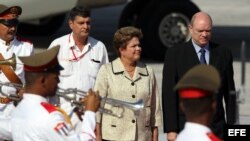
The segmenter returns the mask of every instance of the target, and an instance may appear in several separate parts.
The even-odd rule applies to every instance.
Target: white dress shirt
[[[60,72],[60,77],[59,75],[60,80],[59,87],[64,89],[71,88],[76,88],[82,91],[87,92],[89,89],[94,87],[95,79],[96,81],[96,76],[102,64],[106,64],[108,61],[108,55],[105,46],[102,42],[95,39],[91,37],[88,37],[87,43],[81,52],[78,47],[77,47],[73,38],[73,33],[66,35],[61,37],[54,40],[51,44],[49,48],[53,47],[60,44],[60,50],[58,56],[59,64],[65,69]],[[63,98],[60,98],[60,107],[68,113],[71,118],[73,125],[76,126],[80,121],[79,119],[73,111],[74,107],[71,103]],[[53,103],[58,104],[56,99],[49,100]]]
[[[95,136],[94,131],[96,123],[95,118],[95,113],[90,111],[85,111],[84,119],[81,125],[81,131],[79,132],[74,131],[71,125],[66,121],[64,116],[61,112],[57,111],[53,105],[49,104],[45,98],[35,94],[25,93],[22,100],[13,112],[11,122],[12,136],[14,141],[90,141],[95,140]]]

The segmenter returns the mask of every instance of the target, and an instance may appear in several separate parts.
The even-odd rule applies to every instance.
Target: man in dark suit
[[[232,55],[230,50],[217,44],[210,41],[211,37],[212,29],[212,20],[210,16],[206,13],[202,12],[198,12],[192,17],[189,29],[192,39],[188,42],[177,46],[172,48],[167,51],[164,63],[163,73],[162,92],[162,99],[164,128],[164,132],[167,133],[167,141],[174,141],[176,138],[178,132],[183,129],[184,124],[186,120],[184,114],[180,109],[179,104],[179,97],[177,93],[173,89],[176,84],[187,71],[194,66],[198,64],[206,64],[211,65],[218,69],[221,79],[221,87],[218,92],[217,97],[217,109],[212,121],[211,128],[215,134],[221,138],[223,138],[223,132],[225,124],[233,124],[235,121],[235,114],[236,100],[234,95],[230,95],[230,91],[235,91],[235,87],[233,77],[233,68],[232,64],[233,60]],[[225,102],[225,108],[224,110],[223,103],[223,98]]]

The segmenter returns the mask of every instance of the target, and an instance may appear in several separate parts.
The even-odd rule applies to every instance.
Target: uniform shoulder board
[[[207,135],[211,141],[223,141],[221,139],[217,137],[214,133],[210,132],[212,133],[207,133]]]
[[[55,112],[53,111],[57,111],[56,107],[53,105],[45,102],[41,102],[41,105],[50,113]]]
[[[32,44],[33,44],[31,40],[18,36],[15,38],[19,41],[26,42]]]

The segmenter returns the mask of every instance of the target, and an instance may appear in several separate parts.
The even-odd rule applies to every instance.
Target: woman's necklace
[[[126,67],[125,66],[125,70],[128,72],[133,72],[135,69],[135,67],[133,67],[129,69]]]
[[[128,62],[131,62],[126,59],[121,59],[121,61],[125,69],[128,73],[133,74],[135,70],[135,67],[137,66],[133,65],[132,64]],[[132,65],[128,65],[130,64],[131,64]],[[126,64],[126,62],[127,62],[127,63]]]
[[[131,78],[133,77],[135,69],[135,67],[132,67],[129,69],[125,67],[125,69]]]

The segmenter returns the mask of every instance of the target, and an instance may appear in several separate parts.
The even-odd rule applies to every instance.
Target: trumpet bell
[[[0,82],[0,92],[2,95],[7,97],[15,101],[19,101],[21,98],[21,96],[16,94],[17,93],[10,93],[9,91],[7,94],[3,88],[3,86],[10,87],[14,88],[17,92],[18,91],[22,89],[23,87],[23,85],[21,84],[19,84],[7,82],[6,83]]]
[[[16,56],[14,53],[11,58],[4,60],[0,60],[0,65],[8,65],[12,67],[14,71],[16,68]]]
[[[127,102],[115,99],[109,98],[108,98],[105,97],[101,99],[105,101],[105,103],[118,107],[123,108],[127,108],[133,111],[135,116],[137,116],[135,117],[139,116],[140,110],[144,108],[144,101],[141,99],[133,103],[129,102]],[[120,114],[116,116],[118,117],[119,118],[120,118],[124,115]],[[113,112],[111,111],[107,114],[111,114],[112,115],[111,113]],[[104,111],[107,113],[105,110]]]
[[[121,113],[115,114],[117,113],[113,113],[113,111],[109,109],[106,109],[102,107],[99,108],[99,112],[102,113],[108,114],[119,118],[123,117],[124,108],[127,108],[133,111],[136,117],[139,115],[140,111],[140,110],[144,108],[144,101],[141,99],[133,103],[131,102],[122,101],[117,99],[109,98],[105,97],[101,97],[101,101],[108,104],[112,106],[119,107],[121,111]],[[71,104],[75,105],[76,106],[81,106],[78,108],[82,108],[83,107],[83,103],[79,101],[78,102],[76,97],[79,96],[83,97],[87,96],[87,93],[84,91],[78,90],[74,88],[70,88],[66,89],[59,88],[57,92],[56,93],[57,96],[62,97],[71,102]]]

